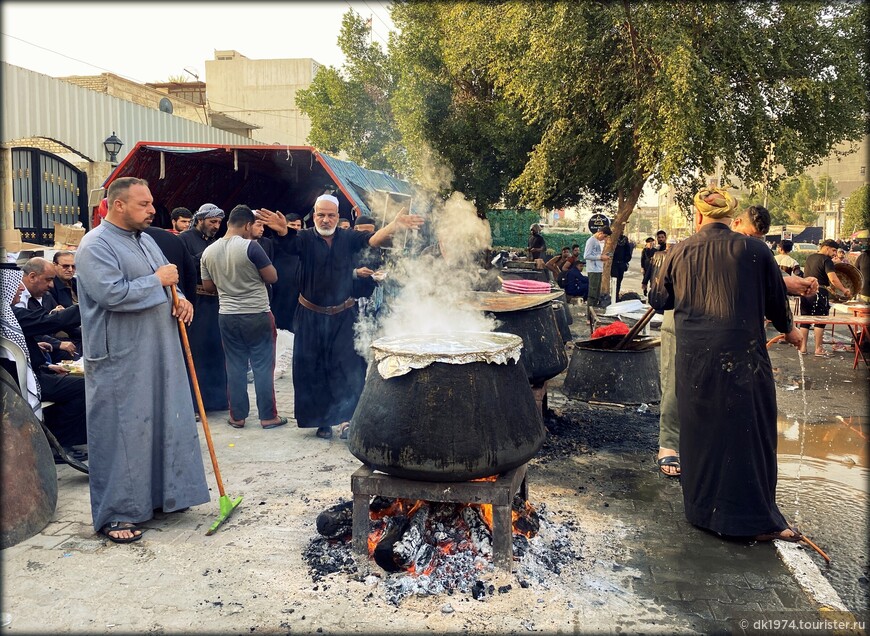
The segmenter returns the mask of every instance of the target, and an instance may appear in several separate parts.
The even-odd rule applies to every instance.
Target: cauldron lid
[[[491,364],[507,364],[509,360],[519,361],[522,347],[522,338],[513,334],[486,332],[456,332],[451,333],[398,336],[381,338],[372,343],[371,347],[381,376],[386,379],[406,374],[412,370],[423,368],[435,362],[454,364],[465,364],[475,362],[483,362]]]

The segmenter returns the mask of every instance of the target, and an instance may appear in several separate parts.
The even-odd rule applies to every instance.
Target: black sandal
[[[118,543],[131,543],[140,540],[143,534],[143,530],[137,527],[135,524],[127,522],[110,522],[102,527],[98,532],[113,542]],[[134,536],[127,538],[113,537],[109,532],[117,532],[123,530],[128,530],[134,534]],[[135,534],[138,530],[139,534]]]
[[[680,470],[680,461],[678,456],[674,455],[669,455],[656,460],[656,462],[662,474],[663,474],[667,477],[674,478],[679,478],[681,473]],[[678,469],[676,473],[670,473],[666,472],[665,467],[670,467]]]
[[[333,435],[332,427],[319,427],[317,430],[316,435],[318,438],[327,439],[332,439]]]

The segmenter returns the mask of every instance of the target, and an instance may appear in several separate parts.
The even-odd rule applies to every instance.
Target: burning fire
[[[395,551],[397,544],[408,564],[401,566],[405,574],[415,576],[430,575],[445,559],[464,551],[468,551],[475,555],[482,549],[491,551],[491,536],[493,525],[493,508],[491,504],[442,504],[420,500],[395,499],[373,502],[369,515],[374,527],[368,537],[368,553],[378,561],[377,549],[382,560],[386,552]],[[529,538],[537,535],[538,523],[536,511],[530,503],[517,497],[512,507],[513,533]],[[495,481],[495,476],[474,481]]]

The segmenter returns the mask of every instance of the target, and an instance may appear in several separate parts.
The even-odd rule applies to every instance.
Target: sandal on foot
[[[826,358],[831,358],[833,357],[831,353],[825,351],[823,352],[814,354],[815,357]]]
[[[346,440],[348,437],[350,426],[350,422],[343,422],[338,426],[339,434],[339,438]]]
[[[227,422],[231,427],[238,429],[244,428],[245,424],[245,420],[237,421],[233,421],[232,419],[228,419]]]
[[[126,522],[110,522],[102,527],[98,532],[111,541],[117,543],[130,543],[141,539],[143,531],[134,524]],[[113,536],[109,533],[122,531],[127,530],[133,533],[134,536],[125,538]],[[137,532],[140,534],[135,534]]]
[[[678,456],[674,455],[670,455],[657,459],[656,462],[660,470],[665,476],[673,478],[680,477],[680,461]],[[675,473],[670,473],[665,470],[665,467],[671,467],[676,468],[677,472]]]
[[[261,427],[264,429],[270,429],[282,426],[288,424],[288,418],[284,417],[279,417],[278,421],[270,423],[261,423]]]
[[[324,439],[331,439],[333,436],[333,432],[331,427],[319,427],[316,432],[316,437]]]
[[[790,527],[778,532],[760,534],[754,537],[753,540],[759,542],[764,542],[778,540],[797,543],[803,540],[803,536],[797,528]],[[790,529],[793,534],[789,536],[784,536],[783,533]]]

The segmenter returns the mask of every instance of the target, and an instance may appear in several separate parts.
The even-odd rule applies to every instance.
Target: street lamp
[[[117,160],[117,156],[123,146],[123,142],[116,136],[114,130],[111,135],[103,143],[106,152],[108,156],[108,161],[114,164]]]

